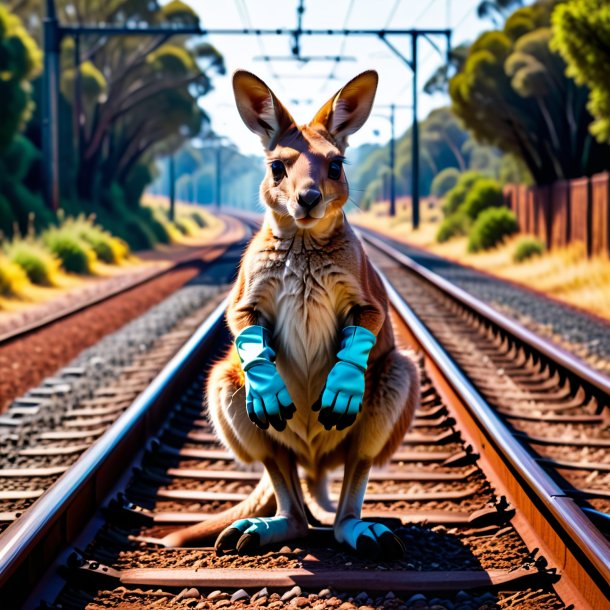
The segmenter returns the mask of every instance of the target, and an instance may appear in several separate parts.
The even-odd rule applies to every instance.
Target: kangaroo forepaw
[[[335,527],[335,536],[338,541],[347,544],[359,554],[364,557],[385,560],[393,560],[403,558],[406,550],[402,541],[386,526],[378,523],[363,521],[359,519],[351,518],[343,521]]]
[[[235,522],[221,533],[216,542],[215,549],[217,554],[229,554],[233,553],[246,554],[251,554],[267,544],[281,542],[304,536],[307,531],[307,525],[303,524],[292,518],[284,516],[277,516],[269,518],[252,518],[242,519]]]

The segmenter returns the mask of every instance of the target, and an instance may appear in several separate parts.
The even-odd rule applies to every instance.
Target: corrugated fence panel
[[[528,187],[524,185],[508,184],[503,187],[504,203],[514,212],[518,222],[520,232],[534,234],[546,243],[548,248],[564,247],[572,242],[579,241],[585,244],[589,256],[601,255],[610,256],[610,171],[587,177],[566,181],[560,181],[547,185]]]
[[[589,253],[591,244],[590,239],[591,222],[590,205],[590,188],[589,179],[585,177],[584,178],[574,179],[570,181],[570,194],[569,198],[570,202],[569,210],[570,220],[569,243],[579,242],[584,244]]]
[[[549,249],[550,245],[549,214],[550,204],[550,188],[547,184],[542,186],[531,187],[533,198],[533,205],[535,217],[535,235],[546,244]]]
[[[521,224],[522,232],[527,233],[531,232],[529,222],[530,221],[529,214],[529,188],[525,185],[519,185],[519,192],[520,212],[522,220]]]
[[[559,181],[552,184],[551,189],[551,206],[550,213],[551,247],[563,247],[568,244],[570,233],[570,216],[569,212],[570,202],[569,198],[570,194],[569,182],[565,181]]]
[[[607,172],[592,176],[591,182],[591,254],[596,255],[610,255],[610,174]]]
[[[526,232],[532,234],[536,234],[537,228],[536,218],[535,199],[535,191],[533,187],[528,187],[526,191]]]

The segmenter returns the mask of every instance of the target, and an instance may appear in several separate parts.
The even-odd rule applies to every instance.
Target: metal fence
[[[604,172],[591,177],[556,182],[550,185],[532,186],[509,184],[504,187],[505,204],[513,210],[517,218],[521,232],[535,235],[544,242],[549,249],[565,246],[571,243],[580,242],[585,245],[588,256],[601,255],[610,255],[610,173]]]

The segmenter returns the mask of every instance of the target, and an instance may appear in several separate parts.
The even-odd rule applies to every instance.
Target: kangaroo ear
[[[376,71],[370,70],[360,74],[350,81],[324,104],[310,124],[322,124],[332,136],[343,146],[347,146],[347,137],[361,128],[366,121],[372,108],[378,82],[378,75]]]
[[[294,124],[294,120],[289,113],[271,90],[263,81],[251,73],[243,70],[237,70],[233,76],[233,88],[238,110],[243,121],[250,130],[259,135],[265,147],[270,150],[274,149],[281,135]]]

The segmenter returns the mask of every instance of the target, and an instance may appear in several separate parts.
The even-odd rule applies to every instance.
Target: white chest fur
[[[274,341],[277,353],[276,362],[279,371],[287,386],[297,410],[284,432],[268,431],[279,441],[295,450],[304,463],[314,464],[318,456],[336,446],[347,432],[327,431],[318,423],[318,413],[311,409],[312,404],[318,399],[324,387],[328,373],[336,361],[341,327],[346,325],[350,307],[353,300],[350,296],[353,291],[354,280],[346,276],[346,271],[335,264],[327,252],[314,248],[298,247],[294,245],[274,262],[272,275],[275,288],[266,313],[274,330]]]

